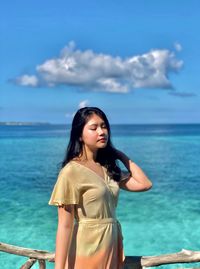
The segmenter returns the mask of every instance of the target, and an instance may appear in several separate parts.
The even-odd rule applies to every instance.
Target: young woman
[[[93,107],[86,107],[77,111],[73,119],[70,139],[67,150],[66,156],[50,199],[49,204],[58,206],[58,224],[56,240],[55,263],[55,269],[119,269],[123,268],[124,258],[121,229],[120,225],[116,218],[115,211],[117,203],[119,188],[130,191],[145,191],[151,188],[152,184],[140,167],[133,162],[122,152],[114,148],[111,142],[110,135],[110,127],[106,115],[99,108]],[[122,176],[121,171],[116,162],[118,160],[122,162],[129,172],[127,176]]]

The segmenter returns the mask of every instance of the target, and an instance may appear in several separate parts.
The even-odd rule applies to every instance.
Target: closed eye
[[[99,125],[95,124],[90,125],[89,129],[92,130],[97,130],[98,126],[99,127],[103,129],[107,129],[107,127],[105,123],[103,123]]]
[[[101,127],[102,128],[107,129],[107,127],[104,123]]]

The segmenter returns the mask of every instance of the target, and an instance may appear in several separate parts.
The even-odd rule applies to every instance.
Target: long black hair
[[[64,167],[67,163],[73,159],[78,157],[82,154],[83,146],[82,141],[79,139],[81,138],[83,129],[85,125],[89,119],[91,115],[95,114],[97,115],[104,121],[108,131],[108,139],[106,147],[104,148],[99,149],[97,153],[97,157],[96,161],[107,168],[109,174],[115,181],[119,181],[121,177],[121,170],[117,164],[117,159],[114,146],[112,144],[111,140],[111,136],[110,125],[106,116],[104,112],[98,108],[96,107],[85,107],[78,110],[73,118],[71,130],[69,143],[67,149],[65,157],[62,163],[62,167]]]

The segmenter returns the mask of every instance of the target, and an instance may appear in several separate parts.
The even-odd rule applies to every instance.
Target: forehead
[[[86,124],[87,125],[97,124],[104,123],[104,120],[99,116],[95,114],[91,114],[93,115],[89,116],[87,121]]]

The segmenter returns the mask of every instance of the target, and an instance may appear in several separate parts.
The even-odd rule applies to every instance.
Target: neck
[[[97,150],[94,151],[90,149],[85,146],[84,145],[83,150],[81,158],[83,160],[90,161],[94,161],[95,163],[97,155]]]

